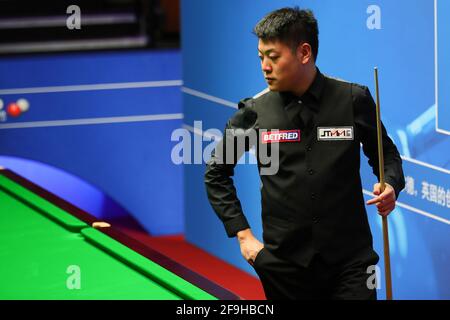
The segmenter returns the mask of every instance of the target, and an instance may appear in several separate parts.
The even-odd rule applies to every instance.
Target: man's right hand
[[[253,265],[255,259],[259,252],[263,249],[264,245],[253,235],[250,229],[245,229],[237,233],[237,238],[239,242],[242,256],[244,257],[249,264]]]

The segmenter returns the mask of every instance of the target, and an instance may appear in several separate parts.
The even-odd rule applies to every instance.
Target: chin
[[[280,91],[278,87],[273,85],[269,85],[268,87],[270,91],[276,91],[274,92]]]

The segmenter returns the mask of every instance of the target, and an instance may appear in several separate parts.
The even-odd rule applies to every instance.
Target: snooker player
[[[275,174],[261,175],[261,169],[265,166],[258,161],[262,185],[261,189],[263,232],[263,244],[254,236],[244,214],[231,177],[240,154],[230,163],[220,158],[229,148],[230,139],[223,139],[217,146],[207,164],[205,182],[209,201],[222,222],[229,237],[237,237],[243,257],[253,266],[261,280],[267,299],[357,299],[372,300],[377,298],[376,291],[368,285],[368,268],[378,263],[379,255],[373,250],[372,237],[364,202],[360,172],[360,145],[368,158],[374,174],[378,176],[377,135],[375,104],[367,87],[333,78],[323,74],[316,65],[318,53],[318,25],[312,11],[295,8],[283,8],[270,13],[255,25],[254,32],[258,38],[258,50],[263,74],[270,90],[256,98],[248,98],[240,101],[238,112],[228,121],[226,129],[255,130],[258,134],[257,144],[261,144],[261,136],[268,140],[263,143],[277,144],[279,155],[279,168]],[[366,203],[377,206],[379,215],[386,216],[392,212],[399,194],[404,187],[404,177],[399,152],[383,126],[382,131],[386,188],[382,193],[378,183],[373,186],[374,198]],[[295,139],[270,138],[271,133],[296,132]],[[251,145],[247,144],[244,151],[248,151]]]

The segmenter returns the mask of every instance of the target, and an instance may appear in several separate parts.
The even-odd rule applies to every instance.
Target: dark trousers
[[[316,255],[311,262],[308,267],[302,267],[276,256],[264,247],[258,254],[254,262],[254,267],[262,283],[265,293],[267,299],[272,300],[288,299],[295,300],[376,300],[377,296],[376,289],[372,289],[366,283],[375,283],[368,277],[374,278],[374,272],[370,273],[367,270],[369,266],[374,266],[378,262],[379,258],[372,248],[368,248],[359,252],[344,262],[336,264],[328,264],[322,259],[320,255]]]

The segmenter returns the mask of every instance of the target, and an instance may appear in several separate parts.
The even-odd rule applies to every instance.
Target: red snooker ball
[[[10,103],[7,108],[7,112],[10,116],[14,117],[18,117],[21,113],[21,110],[19,106],[15,103]]]

